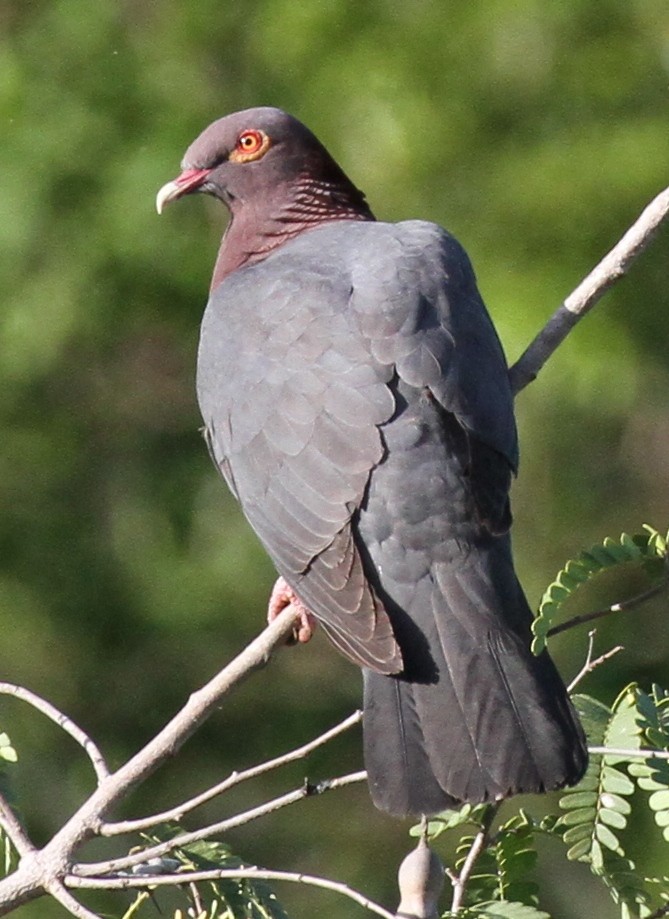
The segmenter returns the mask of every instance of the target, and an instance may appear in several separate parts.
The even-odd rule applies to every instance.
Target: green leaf
[[[631,804],[624,798],[619,795],[612,794],[607,791],[605,791],[600,795],[599,802],[601,808],[615,811],[622,815],[629,815],[631,812]]]
[[[623,795],[631,795],[634,790],[634,785],[627,775],[612,767],[604,764],[602,768],[602,784],[608,793]]]
[[[589,808],[581,808],[574,810],[569,810],[562,818],[562,824],[565,826],[571,826],[589,824],[593,823],[597,814],[597,810],[594,806]]]
[[[590,841],[593,831],[592,825],[590,821],[576,826],[570,826],[568,829],[563,835],[564,842],[568,845],[581,841],[584,839]]]
[[[506,901],[494,901],[487,903],[483,903],[479,905],[473,915],[482,919],[551,919],[549,914],[533,906],[522,903]]]
[[[648,804],[657,825],[662,831],[663,838],[669,842],[669,761],[651,755],[642,760],[637,760],[629,764],[629,772],[635,778],[640,789],[649,793]],[[637,722],[643,746],[665,752],[669,749],[669,692],[658,685],[653,685],[650,695],[637,690]]]
[[[583,839],[568,849],[567,856],[568,860],[581,860],[587,856],[588,856],[591,850],[591,846],[590,833],[588,832],[587,837]]]
[[[611,709],[601,702],[583,694],[576,694],[573,698],[574,705],[577,709],[581,722],[591,745],[599,746],[603,745],[606,732],[612,714]],[[582,788],[579,783],[578,789]]]
[[[655,811],[669,810],[669,789],[653,792],[649,799],[649,806]]]
[[[610,827],[613,827],[619,829],[625,829],[627,822],[623,814],[617,811],[606,808],[601,808],[599,815],[599,819],[605,824]]]
[[[447,809],[429,820],[427,828],[429,839],[435,839],[445,831],[461,825],[470,824],[481,826],[491,805],[474,805],[467,803],[458,809]],[[419,823],[412,827],[409,832],[411,836],[418,837],[422,835],[423,825]]]
[[[593,849],[593,859],[592,870],[594,875],[602,880],[612,898],[621,908],[621,914],[630,918],[648,916],[650,912],[651,896],[645,879],[637,873],[634,863],[619,853],[596,845]]]
[[[210,916],[229,916],[238,919],[289,919],[268,883],[260,879],[232,878],[197,885],[200,899]],[[184,868],[192,870],[205,870],[215,868],[232,869],[249,867],[223,843],[207,840],[201,840],[173,850],[172,855]],[[152,843],[168,839],[179,831],[179,827],[168,827],[164,835],[150,835],[143,837]],[[191,903],[185,913],[199,915]],[[183,889],[182,894],[188,897],[188,889]]]
[[[16,763],[18,760],[18,755],[16,750],[11,744],[9,737],[6,733],[2,732],[0,735],[0,758],[6,762],[11,763]]]
[[[566,810],[577,808],[582,808],[595,807],[597,800],[597,794],[593,791],[580,791],[563,796],[559,803],[561,807]]]
[[[622,851],[617,838],[611,830],[607,826],[600,822],[595,825],[595,835],[600,842],[612,851],[622,853]]]

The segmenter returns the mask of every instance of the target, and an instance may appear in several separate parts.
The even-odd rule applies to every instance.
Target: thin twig
[[[36,851],[5,797],[0,792],[0,827],[11,842],[19,855],[23,857]]]
[[[80,903],[66,888],[60,881],[51,883],[46,889],[51,895],[55,899],[77,919],[103,919],[98,913],[94,913]]]
[[[189,885],[191,898],[192,896],[193,905],[196,916],[199,916],[205,912],[204,905],[197,885],[192,880]]]
[[[654,758],[664,760],[669,760],[669,751],[646,749],[612,748],[603,746],[588,746],[588,753],[595,755],[603,755],[632,758]]]
[[[70,718],[59,710],[52,704],[30,690],[20,686],[6,682],[0,682],[0,694],[11,695],[27,703],[39,711],[59,726],[81,746],[89,757],[98,779],[98,784],[108,777],[110,773],[104,757],[98,747],[88,734]]]
[[[104,824],[100,828],[101,835],[110,836],[143,830],[172,821],[178,821],[187,813],[240,783],[296,760],[304,758],[315,749],[323,745],[362,720],[362,712],[358,710],[338,724],[313,740],[287,753],[245,770],[233,773],[223,781],[198,795],[164,812],[141,818]]]
[[[595,305],[605,292],[624,276],[638,256],[648,247],[669,213],[669,187],[655,197],[621,239],[565,300],[510,370],[510,376],[513,392],[517,394],[534,379],[549,358],[580,319]]]
[[[552,627],[546,634],[551,637],[575,627],[618,612],[626,612],[631,610],[659,595],[667,589],[668,583],[666,576],[662,582],[634,597],[593,612],[578,615]]]
[[[453,886],[453,896],[451,908],[451,913],[456,914],[462,909],[467,885],[476,862],[486,847],[490,838],[491,827],[500,806],[499,802],[489,806],[483,818],[481,828],[475,837],[459,873],[454,880],[449,871],[449,875]]]
[[[588,631],[588,648],[585,661],[581,669],[569,684],[567,688],[570,694],[586,675],[611,658],[624,649],[622,645],[615,646],[597,658],[593,659],[594,641],[596,634],[596,629]]]
[[[310,885],[334,891],[348,897],[370,911],[386,919],[395,919],[394,915],[359,892],[342,883],[318,877],[295,872],[276,871],[252,868],[220,869],[179,874],[132,877],[83,877],[79,875],[67,875],[64,883],[73,888],[100,889],[120,889],[141,888],[149,886],[179,885],[227,879],[240,879],[285,881]]]
[[[212,836],[221,834],[304,799],[322,794],[327,791],[364,781],[366,777],[366,772],[360,771],[315,784],[305,783],[299,788],[229,818],[187,833],[183,833],[168,840],[129,855],[104,862],[77,865],[75,870],[78,876],[90,876],[124,871],[158,858],[162,857],[175,849]]]
[[[137,913],[143,903],[152,898],[152,893],[149,891],[142,891],[136,898],[135,900],[128,908],[121,918],[122,919],[129,919]]]

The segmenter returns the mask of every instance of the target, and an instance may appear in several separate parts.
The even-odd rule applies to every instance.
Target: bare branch
[[[491,826],[501,804],[490,804],[483,819],[481,828],[474,839],[459,874],[454,877],[450,871],[449,876],[453,886],[453,898],[451,908],[451,913],[456,914],[462,909],[467,885],[476,862],[489,843]]]
[[[186,704],[149,743],[116,772],[103,780],[95,791],[35,857],[28,856],[22,859],[16,871],[0,881],[0,916],[39,896],[55,878],[63,877],[67,871],[75,848],[98,832],[103,819],[109,810],[169,758],[174,755],[220,703],[221,698],[253,671],[267,662],[272,652],[292,630],[296,612],[287,608],[227,666],[203,687],[192,695]]]
[[[162,857],[175,849],[212,836],[224,833],[308,797],[314,797],[333,789],[364,781],[366,777],[366,772],[360,771],[315,784],[305,782],[301,787],[234,816],[191,832],[181,834],[163,842],[126,856],[99,863],[76,865],[76,875],[83,877],[124,871]]]
[[[60,727],[82,747],[88,756],[93,766],[98,780],[98,784],[108,777],[110,773],[103,755],[92,739],[76,724],[68,716],[61,712],[52,704],[26,688],[6,682],[0,682],[0,693],[13,696],[27,703],[39,711]]]
[[[633,759],[640,758],[654,758],[662,760],[669,760],[669,751],[645,749],[611,748],[603,746],[588,746],[588,753],[595,755],[604,755],[631,758]]]
[[[48,892],[77,919],[103,919],[100,915],[89,910],[76,900],[61,882],[55,882],[47,887]]]
[[[588,648],[585,662],[581,669],[567,687],[569,693],[571,693],[586,675],[611,658],[624,649],[622,645],[615,646],[597,658],[593,660],[594,641],[596,633],[595,628],[588,633]]]
[[[178,821],[187,813],[238,784],[291,762],[304,758],[315,749],[325,744],[362,720],[362,712],[358,710],[337,725],[311,741],[287,753],[255,766],[239,772],[234,772],[225,780],[189,800],[161,813],[147,817],[102,825],[100,829],[101,835],[109,836],[144,830],[171,821]]]
[[[132,877],[82,877],[78,875],[67,875],[64,883],[73,888],[100,889],[125,889],[172,885],[178,885],[227,879],[240,879],[283,881],[305,884],[330,890],[348,897],[370,911],[386,919],[395,919],[394,915],[359,892],[342,883],[322,878],[295,872],[275,871],[253,868],[243,869],[221,869],[178,874]]]
[[[23,857],[35,851],[36,851],[15,815],[11,807],[3,795],[0,793],[0,826],[20,856]]]
[[[614,247],[565,300],[510,370],[510,378],[513,391],[516,395],[535,378],[546,362],[576,324],[618,280],[624,277],[635,260],[650,244],[669,213],[669,188],[666,188],[648,205],[637,220]]]

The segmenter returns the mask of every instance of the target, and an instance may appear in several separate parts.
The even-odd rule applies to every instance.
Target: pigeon
[[[363,670],[363,749],[371,796],[376,807],[395,816],[431,816],[464,803],[494,802],[519,793],[538,793],[577,783],[588,764],[584,734],[557,668],[545,650],[535,656],[531,650],[532,614],[513,567],[509,490],[519,459],[508,364],[479,292],[470,259],[458,241],[439,225],[421,220],[378,222],[364,196],[311,131],[296,118],[276,108],[262,107],[233,113],[210,124],[186,151],[179,176],[159,189],[157,209],[196,191],[218,198],[231,213],[215,265],[199,343],[197,387],[205,437],[212,458],[279,573],[270,612],[292,605],[300,614],[299,637],[308,638],[311,622],[318,622],[336,648]]]

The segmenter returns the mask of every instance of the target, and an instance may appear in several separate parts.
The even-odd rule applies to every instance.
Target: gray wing
[[[395,235],[385,245],[372,247],[354,270],[352,304],[373,358],[382,365],[393,364],[400,380],[415,388],[426,387],[446,411],[453,414],[462,427],[478,441],[494,449],[513,470],[517,468],[518,450],[512,397],[503,350],[478,290],[472,265],[462,246],[448,233],[436,225],[421,221],[411,221],[395,225]]]
[[[397,381],[426,388],[466,429],[502,455],[506,475],[515,461],[515,429],[510,407],[500,391],[499,372],[506,378],[503,354],[478,294],[468,259],[456,241],[434,225],[416,222],[396,225],[365,223],[336,224],[305,233],[257,265],[235,272],[213,292],[203,323],[198,366],[198,392],[211,453],[280,573],[322,623],[335,644],[356,663],[386,674],[402,670],[402,659],[386,612],[365,574],[364,548],[357,537],[356,518],[373,471],[385,458],[383,427],[400,408]],[[471,355],[473,342],[481,357],[481,368],[472,368],[458,353]]]

